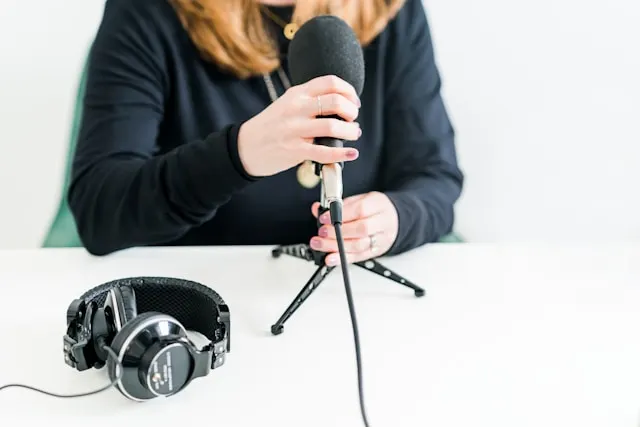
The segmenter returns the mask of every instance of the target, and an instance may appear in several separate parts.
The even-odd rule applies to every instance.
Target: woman
[[[460,194],[463,180],[456,160],[453,131],[440,95],[440,81],[421,0],[307,0],[295,5],[293,0],[231,0],[220,6],[219,0],[107,0],[103,19],[90,54],[83,116],[68,198],[83,244],[91,254],[102,255],[126,248],[147,245],[236,245],[308,243],[326,253],[329,266],[339,263],[335,235],[331,225],[315,226],[320,189],[308,161],[344,162],[344,234],[349,263],[385,254],[397,254],[436,240],[453,229],[453,207]],[[298,27],[312,16],[327,13],[338,15],[351,24],[365,49],[366,81],[360,100],[350,84],[329,75],[292,88],[287,77],[286,46]],[[337,137],[350,142],[342,150],[311,145],[315,136]],[[316,116],[340,115],[344,121]]]

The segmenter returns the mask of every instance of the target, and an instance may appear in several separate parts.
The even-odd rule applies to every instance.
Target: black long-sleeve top
[[[240,80],[202,59],[167,0],[108,0],[89,56],[83,112],[68,197],[81,240],[89,252],[98,256],[134,246],[173,245],[240,245],[305,243],[318,232],[309,207],[319,199],[319,187],[307,190],[297,183],[295,168],[270,177],[255,179],[245,174],[238,156],[237,137],[240,125],[272,103],[262,76]],[[440,94],[441,81],[434,57],[431,35],[421,0],[409,0],[389,25],[365,50],[366,76],[359,119],[363,134],[356,144],[360,151],[358,160],[344,164],[344,197],[375,190],[387,193],[399,214],[399,235],[388,254],[397,254],[436,240],[453,229],[455,203],[461,192],[463,178],[457,164],[454,143],[454,131]],[[280,94],[284,90],[274,72],[273,80]]]

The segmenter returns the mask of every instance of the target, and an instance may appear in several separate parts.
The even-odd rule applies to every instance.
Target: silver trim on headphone
[[[118,358],[119,364],[116,365],[115,370],[115,377],[118,378],[118,367],[123,366],[123,360],[124,354],[136,335],[140,333],[144,329],[155,323],[161,322],[163,321],[176,324],[186,332],[186,330],[180,322],[168,315],[158,314],[159,315],[154,315],[136,327],[127,337],[123,343],[119,351]],[[139,399],[132,396],[127,392],[122,383],[122,376],[117,383],[118,388],[121,392],[124,395],[131,400],[139,402],[144,402],[149,399]]]
[[[118,302],[116,300],[115,290],[112,287],[109,291],[109,296],[111,300],[112,304],[112,309],[114,313],[114,319],[117,332],[121,330],[123,325],[122,324],[120,319],[120,315],[118,306]]]

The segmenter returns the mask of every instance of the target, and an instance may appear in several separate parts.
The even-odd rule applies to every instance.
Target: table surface
[[[427,289],[425,298],[415,298],[410,290],[352,265],[351,276],[362,344],[366,406],[371,426],[505,427],[528,426],[637,427],[640,421],[640,245],[629,244],[588,246],[435,244],[381,262]],[[169,421],[195,420],[222,426],[360,426],[353,337],[341,275],[337,269],[287,323],[283,335],[271,336],[269,329],[314,271],[314,264],[289,257],[271,259],[269,247],[230,247],[222,248],[146,248],[126,250],[106,257],[93,257],[79,249],[56,249],[0,251],[0,383],[21,382],[66,394],[100,387],[108,381],[104,370],[77,372],[64,364],[61,350],[67,304],[87,289],[113,279],[135,276],[171,276],[197,281],[217,290],[230,305],[233,345],[225,366],[170,398],[138,403],[127,400],[114,389],[97,395],[75,399],[58,399],[16,388],[0,391],[0,426],[13,417],[40,415],[56,425],[78,416],[100,425],[117,422],[169,425]]]

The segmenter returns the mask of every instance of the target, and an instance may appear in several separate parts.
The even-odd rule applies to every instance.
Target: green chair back
[[[72,123],[66,157],[64,179],[58,210],[45,238],[42,246],[46,248],[59,247],[81,247],[83,246],[78,234],[74,218],[69,208],[67,201],[67,192],[70,180],[71,168],[79,131],[83,109],[83,102],[86,80],[86,63],[82,71],[76,95]]]
[[[439,241],[439,243],[464,243],[463,239],[459,234],[455,233],[451,233],[442,237]]]

